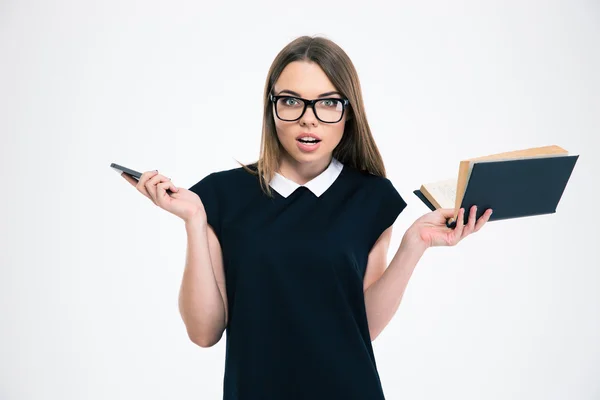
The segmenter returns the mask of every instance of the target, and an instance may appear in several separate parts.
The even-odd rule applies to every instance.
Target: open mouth
[[[322,140],[310,139],[296,139],[300,142],[306,144],[315,144],[320,142]]]

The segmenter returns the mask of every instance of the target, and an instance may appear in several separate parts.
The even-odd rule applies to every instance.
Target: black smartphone
[[[115,163],[111,163],[110,167],[112,168],[120,174],[125,173],[135,179],[139,181],[141,177],[142,173],[139,172],[120,165]]]
[[[141,173],[137,171],[120,165],[115,163],[111,163],[110,167],[112,168],[119,173],[119,174],[124,173],[130,176],[136,180],[137,180],[138,182],[141,177],[142,173]],[[173,193],[170,189],[166,189],[167,194],[171,194]]]

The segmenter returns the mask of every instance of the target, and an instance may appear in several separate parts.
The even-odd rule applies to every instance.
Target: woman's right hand
[[[206,215],[203,204],[197,194],[184,188],[175,187],[170,179],[158,173],[155,169],[154,171],[147,171],[142,174],[139,181],[124,173],[120,174],[141,193],[152,201],[156,205],[165,210],[181,218],[186,222],[198,217],[206,221]],[[171,190],[171,195],[166,192],[167,188]]]

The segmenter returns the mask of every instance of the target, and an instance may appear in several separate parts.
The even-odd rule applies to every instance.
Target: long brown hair
[[[280,155],[283,150],[276,133],[274,118],[273,107],[269,97],[274,85],[284,68],[290,63],[296,61],[308,61],[318,64],[338,91],[349,100],[348,112],[342,139],[333,151],[333,156],[342,163],[378,176],[386,177],[386,172],[382,158],[371,133],[364,109],[361,87],[355,67],[346,53],[334,42],[323,37],[301,36],[286,45],[275,58],[268,72],[264,90],[264,108],[262,134],[259,160],[249,165],[237,162],[248,172],[259,176],[260,184],[264,192],[271,198],[272,194],[269,183],[280,164]]]

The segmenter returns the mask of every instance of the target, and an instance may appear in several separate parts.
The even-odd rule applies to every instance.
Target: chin
[[[326,158],[329,153],[323,149],[318,149],[317,151],[310,153],[304,153],[300,151],[295,152],[292,156],[297,162],[302,163],[310,163],[321,159]]]

